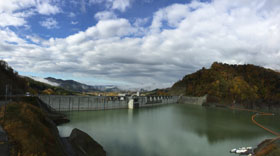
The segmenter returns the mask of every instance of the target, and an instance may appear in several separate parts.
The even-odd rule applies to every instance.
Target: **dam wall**
[[[133,108],[148,107],[162,105],[175,103],[178,101],[178,97],[170,96],[147,96],[125,97],[120,97],[98,96],[72,96],[50,95],[39,95],[38,97],[45,103],[49,106],[57,111],[74,111],[95,110],[117,109],[128,109],[129,107],[129,103],[132,99],[133,105],[132,109]]]
[[[170,104],[174,104],[178,102],[179,97],[177,96],[139,96],[141,97],[137,97],[129,98],[128,104],[128,108],[132,109],[134,108],[149,107],[163,105]]]
[[[182,96],[178,99],[178,103],[183,104],[189,104],[198,105],[202,105],[202,104],[207,102],[207,95],[200,97],[183,96]]]

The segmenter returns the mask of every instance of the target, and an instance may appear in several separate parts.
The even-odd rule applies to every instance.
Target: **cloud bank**
[[[152,86],[157,87],[167,87],[187,74],[195,71],[204,66],[208,67],[214,61],[237,64],[250,63],[280,70],[280,1],[276,0],[265,1],[261,0],[237,0],[233,1],[227,0],[215,0],[205,3],[196,1],[186,4],[174,4],[156,11],[150,18],[151,24],[146,27],[124,18],[119,18],[110,12],[106,11],[95,15],[98,20],[97,24],[77,33],[64,38],[52,38],[34,44],[19,36],[10,29],[3,26],[12,25],[24,25],[26,16],[13,11],[17,9],[18,5],[0,4],[1,17],[12,16],[11,21],[5,20],[0,23],[0,52],[2,57],[18,70],[22,71],[68,73],[82,77],[92,77],[117,81],[140,87]],[[123,11],[130,5],[129,1],[119,0],[110,2],[109,8]],[[36,9],[37,13],[54,14],[61,10],[54,6],[46,12]],[[30,1],[22,6],[27,7],[36,5]],[[101,3],[103,0],[93,0],[92,3]],[[148,19],[142,19],[146,24]]]
[[[48,84],[54,86],[59,86],[59,84],[54,82],[49,81],[46,79],[38,77],[33,76],[29,77],[32,78],[34,80]]]

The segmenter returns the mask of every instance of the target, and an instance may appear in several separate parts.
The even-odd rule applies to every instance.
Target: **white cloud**
[[[52,5],[50,3],[46,2],[39,2],[36,7],[37,7],[38,14],[39,13],[45,15],[57,14],[57,13],[61,12],[60,8],[56,7],[58,6]]]
[[[32,78],[34,80],[48,84],[54,86],[59,86],[59,84],[54,82],[48,81],[47,79],[39,77],[31,76],[29,77]]]
[[[21,26],[25,24],[26,22],[23,17],[22,17],[17,14],[16,14],[0,13],[0,25],[1,27],[10,26]]]
[[[53,18],[48,18],[43,21],[41,21],[39,22],[41,26],[45,27],[45,28],[49,29],[60,28],[58,26],[58,22]]]
[[[121,36],[125,36],[133,33],[134,30],[130,24],[130,22],[128,20],[124,19],[116,19],[114,20],[102,20],[97,23],[96,28],[98,31],[98,35],[99,33],[100,37],[108,37]]]
[[[42,44],[40,43],[47,41],[45,40],[39,36],[37,35],[27,35],[26,38],[27,39],[37,44]]]
[[[152,23],[151,28],[151,30],[155,32],[159,32],[162,27],[174,27],[172,28],[178,27],[178,26],[181,22],[184,19],[190,14],[192,13],[192,9],[194,9],[194,4],[195,6],[195,8],[201,7],[205,4],[201,3],[199,3],[195,1],[190,4],[191,5],[174,4],[165,8],[161,9],[154,14]],[[166,23],[166,25],[163,24]]]
[[[209,3],[193,2],[189,4],[175,4],[159,10],[154,14],[151,26],[147,28],[142,28],[140,24],[132,24],[126,19],[121,18],[109,19],[101,19],[96,25],[65,38],[52,38],[42,43],[42,46],[30,44],[21,39],[9,29],[4,29],[0,31],[0,53],[9,63],[18,70],[25,71],[38,71],[62,73],[68,73],[85,77],[93,77],[103,79],[109,79],[123,82],[127,82],[136,86],[146,86],[150,85],[156,87],[160,86],[165,87],[180,79],[184,75],[194,71],[204,66],[208,67],[213,61],[220,61],[228,63],[251,63],[280,70],[280,5],[276,5],[280,1],[244,0],[229,1],[219,0]],[[138,32],[144,29],[148,29],[139,37],[137,37]],[[17,45],[9,43],[10,42],[21,43]],[[8,43],[3,40],[8,39]]]
[[[68,16],[71,18],[76,17],[76,14],[72,12],[70,12]]]
[[[4,29],[0,29],[0,40],[2,43],[7,42],[13,42],[19,44],[24,44],[26,43],[25,40],[24,40],[19,37],[18,36],[18,35],[9,29],[7,28],[2,28]]]
[[[117,38],[122,37],[124,37],[131,34],[136,31],[130,24],[128,20],[124,19],[114,19],[110,20],[102,20],[97,23],[96,26],[90,27],[85,31],[84,32],[82,31],[76,34],[69,36],[65,39],[66,42],[71,45],[76,44],[82,43],[83,42],[87,42],[91,40],[100,40],[108,38],[112,38],[117,37]],[[63,40],[59,39],[59,41],[63,42],[65,40]]]
[[[35,5],[36,4],[35,0],[11,0],[7,1],[0,1],[0,12],[12,13],[13,12],[17,10],[31,7]]]
[[[122,12],[126,11],[126,9],[130,7],[132,2],[132,0],[89,0],[89,3],[92,4],[96,4],[105,3],[105,6],[110,9],[118,10]]]
[[[57,13],[61,12],[61,9],[56,5],[58,5],[56,1],[56,0],[28,0],[10,0],[6,1],[0,1],[0,19],[1,17],[0,25],[1,27],[12,26],[25,26],[27,25],[26,18],[27,18],[37,13],[45,15],[57,14]]]
[[[99,20],[114,19],[118,17],[112,12],[110,11],[103,11],[101,12],[97,12],[94,17],[98,20]]]
[[[12,26],[21,26],[26,24],[25,17],[31,15],[30,12],[22,11],[24,12],[17,12],[17,10],[28,8],[36,4],[35,3],[33,0],[23,0],[22,2],[15,0],[11,0],[9,1],[0,1],[0,25],[1,27]]]
[[[147,18],[137,18],[133,24],[134,26],[139,27],[145,25],[149,20],[148,16]]]
[[[78,21],[71,21],[71,24],[74,25],[78,24]]]
[[[129,0],[113,0],[112,9],[117,9],[123,12],[130,6],[131,1]]]

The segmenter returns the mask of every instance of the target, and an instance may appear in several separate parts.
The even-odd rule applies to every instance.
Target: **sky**
[[[22,75],[42,77],[51,77],[76,80],[91,85],[114,85],[131,88],[145,88],[149,89],[169,87],[184,76],[204,67],[210,67],[214,61],[233,64],[253,64],[279,70],[280,66],[280,0],[184,0],[8,0],[0,0],[0,57]]]

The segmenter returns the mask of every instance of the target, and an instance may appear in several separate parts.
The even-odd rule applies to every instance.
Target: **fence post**
[[[90,98],[88,96],[88,110],[91,110],[89,108],[89,104]]]
[[[7,99],[8,89],[8,85],[6,85],[6,93],[5,98],[4,111],[3,119],[5,123],[5,119],[6,109]]]
[[[49,96],[49,102],[48,103],[50,107],[50,94]]]
[[[59,102],[59,113],[60,111],[61,100],[61,96],[60,95]]]
[[[78,97],[78,110],[79,112],[80,104],[80,97]]]
[[[50,107],[54,108],[55,109],[52,105],[52,102],[53,98],[54,97],[50,98]]]
[[[95,106],[95,110],[98,110],[99,109],[98,104],[98,97],[96,98],[94,98],[96,102]]]
[[[104,100],[104,111],[105,109],[106,105],[105,107],[106,103],[106,97],[102,100]]]
[[[69,95],[69,102],[68,111],[70,111],[70,103],[71,97]]]
[[[118,98],[118,104],[119,104],[118,108],[122,107],[121,106],[121,101],[119,96]]]
[[[101,109],[100,108],[100,99],[101,98],[97,97],[97,110]]]
[[[71,97],[72,101],[72,107],[71,108],[73,112],[74,102],[74,98]]]

